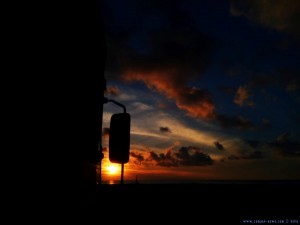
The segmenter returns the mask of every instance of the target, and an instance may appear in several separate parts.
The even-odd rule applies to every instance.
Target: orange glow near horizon
[[[164,167],[158,166],[153,162],[147,161],[141,164],[137,164],[134,157],[130,157],[129,163],[124,164],[124,179],[127,182],[134,182],[137,180],[142,184],[144,181],[155,180],[153,181],[184,180],[209,179],[210,177],[214,177],[214,173],[211,167]],[[104,152],[104,158],[102,161],[102,169],[101,178],[104,183],[115,184],[120,183],[121,171],[121,164],[113,163],[109,161],[108,152]],[[147,159],[147,153],[140,151],[136,150],[132,150],[132,152],[144,153],[143,156]]]

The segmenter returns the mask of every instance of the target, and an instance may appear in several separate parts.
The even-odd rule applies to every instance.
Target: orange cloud
[[[108,86],[106,92],[111,95],[116,96],[120,94],[120,91],[118,87],[114,86]]]
[[[214,104],[208,92],[194,87],[187,87],[186,84],[187,81],[185,77],[181,75],[174,69],[169,70],[150,72],[138,72],[128,71],[123,74],[123,79],[127,81],[142,81],[151,89],[159,92],[163,94],[170,99],[174,99],[178,108],[183,110],[187,112],[189,116],[196,117],[194,118],[210,119],[214,117]]]

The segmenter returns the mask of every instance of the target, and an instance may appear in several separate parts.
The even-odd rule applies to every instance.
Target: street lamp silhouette
[[[130,128],[131,118],[130,114],[126,112],[126,107],[120,103],[117,102],[113,100],[105,99],[105,103],[110,102],[112,102],[118,105],[123,108],[124,112],[122,113],[113,114],[111,117],[110,123],[109,140],[109,159],[112,163],[116,163],[121,164],[121,184],[123,184],[124,176],[124,164],[128,162],[129,161],[130,143]]]

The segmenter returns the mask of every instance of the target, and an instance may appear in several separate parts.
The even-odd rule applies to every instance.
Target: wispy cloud
[[[169,112],[154,105],[151,105],[146,102],[151,101],[151,96],[147,97],[148,96],[140,91],[131,90],[130,92],[136,99],[139,96],[144,96],[138,101],[131,101],[126,104],[128,113],[132,115],[131,125],[132,143],[138,145],[144,141],[150,145],[149,147],[153,147],[160,142],[164,142],[169,146],[178,141],[188,145],[202,145],[211,146],[215,140],[223,140],[225,136],[223,133],[218,134],[207,130],[205,123],[203,123],[198,127],[194,122],[192,126],[183,121],[179,113],[177,117],[173,112]],[[115,106],[107,104],[104,106],[103,123],[103,127],[109,127],[109,122],[112,114],[116,112]],[[168,133],[167,136],[161,134],[163,133]],[[128,94],[125,90],[123,94]],[[148,136],[149,143],[147,140],[146,140]]]

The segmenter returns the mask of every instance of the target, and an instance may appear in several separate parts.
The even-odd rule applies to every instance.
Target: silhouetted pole
[[[104,97],[103,100],[104,104],[105,103],[111,102],[123,108],[123,112],[124,114],[122,115],[130,115],[126,113],[126,107],[122,104],[114,100],[110,99],[108,99]],[[121,184],[125,183],[124,182],[124,163],[123,161],[125,160],[122,160],[121,165]],[[108,138],[110,138],[109,142],[110,152],[111,154],[112,148],[111,150],[112,145],[111,147],[112,139],[112,134],[110,133],[110,137]],[[111,122],[110,132],[112,131],[112,124]],[[113,117],[115,115],[121,115],[119,114],[114,114],[112,117],[113,118],[117,118],[115,117]],[[111,158],[111,156],[109,156],[111,161],[115,162]],[[119,163],[120,163],[119,159],[115,161],[118,161],[116,162]],[[111,120],[112,123],[112,118]],[[119,136],[118,138],[120,138]],[[116,139],[115,141],[117,141]]]
[[[114,100],[110,99],[104,98],[104,103],[111,102],[112,102],[117,105],[123,108],[123,113],[126,113],[126,107],[122,104]]]

